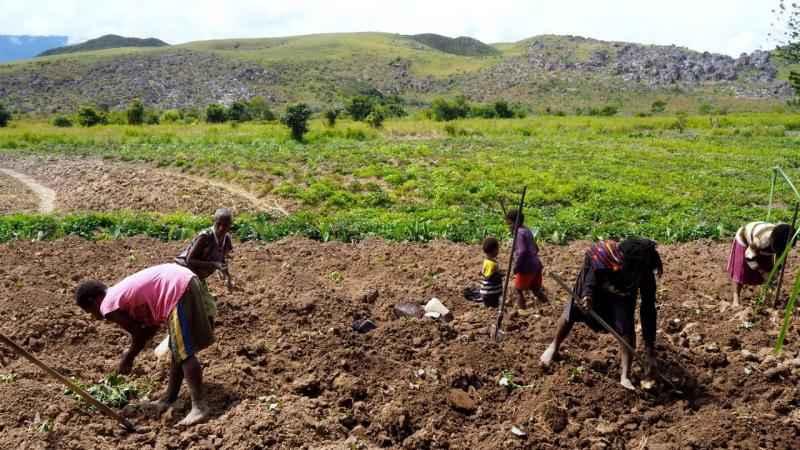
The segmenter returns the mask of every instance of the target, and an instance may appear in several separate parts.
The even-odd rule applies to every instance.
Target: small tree
[[[222,123],[226,121],[226,113],[225,109],[222,105],[216,104],[209,104],[206,109],[206,122],[211,123]]]
[[[302,141],[304,135],[308,130],[308,125],[307,123],[312,113],[309,107],[305,103],[300,103],[288,106],[284,115],[281,119],[281,122],[285,125],[290,128],[291,132],[292,138],[298,142]]]
[[[327,126],[331,127],[335,127],[338,117],[341,112],[340,108],[333,108],[326,110],[324,114]]]
[[[145,120],[145,109],[143,104],[140,100],[136,99],[131,104],[127,110],[127,121],[128,125],[142,125]]]
[[[494,109],[498,118],[514,118],[514,113],[511,108],[507,102],[503,100],[499,100],[494,103]]]
[[[657,100],[651,104],[651,111],[653,114],[657,114],[662,113],[666,111],[667,104],[665,101],[661,100]]]
[[[372,109],[371,113],[367,116],[366,121],[372,128],[382,128],[383,123],[386,117],[386,114],[383,107],[377,106]]]
[[[252,119],[270,121],[275,120],[275,115],[270,108],[266,100],[261,96],[255,96],[247,103],[249,114]]]
[[[465,97],[459,96],[452,101],[442,98],[434,99],[431,105],[431,114],[434,120],[441,121],[448,121],[457,119],[467,117],[471,108]]]
[[[55,116],[52,120],[52,125],[56,127],[72,127],[73,124],[71,120],[67,117],[63,115],[57,115],[59,116]]]
[[[347,105],[346,110],[353,120],[360,121],[364,121],[372,111],[374,104],[373,100],[369,97],[361,95],[363,96],[357,96],[351,99]]]
[[[10,121],[12,117],[11,113],[8,111],[2,103],[0,103],[0,127],[6,127]]]
[[[679,131],[679,133],[683,134],[688,125],[688,117],[687,113],[683,112],[678,112],[676,115],[676,120],[671,127]]]
[[[160,123],[173,123],[178,122],[181,118],[181,114],[178,110],[173,109],[167,110],[162,113],[160,119]]]
[[[227,112],[227,119],[238,122],[243,122],[248,121],[252,119],[248,110],[248,106],[243,103],[238,101],[231,104]]]
[[[106,117],[102,114],[97,112],[94,107],[88,106],[84,106],[79,109],[78,116],[78,123],[82,126],[87,127],[91,127],[97,125],[106,124]]]

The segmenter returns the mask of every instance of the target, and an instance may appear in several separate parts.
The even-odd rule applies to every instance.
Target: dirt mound
[[[39,200],[35,193],[20,182],[14,178],[9,176],[0,171],[0,214],[7,214],[19,212],[34,212],[38,210],[39,204]]]
[[[696,243],[662,247],[666,268],[659,290],[659,349],[663,370],[683,391],[628,392],[618,385],[618,349],[609,336],[593,334],[580,325],[565,344],[563,356],[546,372],[537,365],[566,297],[559,292],[550,304],[535,306],[531,314],[510,316],[504,344],[492,343],[484,333],[495,312],[462,299],[463,286],[474,280],[482,258],[479,248],[447,243],[402,244],[373,241],[350,244],[291,239],[274,243],[239,244],[232,269],[244,290],[227,293],[215,278],[210,285],[219,295],[218,342],[201,354],[214,418],[187,431],[173,428],[189,406],[186,390],[175,408],[160,418],[134,417],[141,433],[124,435],[110,420],[85,412],[58,387],[25,361],[3,351],[8,362],[0,382],[0,447],[115,448],[458,448],[800,448],[798,336],[795,328],[781,357],[768,355],[779,318],[767,308],[760,314],[723,310],[730,292],[724,270],[728,244]],[[97,380],[112,370],[128,338],[111,325],[91,321],[72,304],[71,291],[78,280],[93,277],[112,282],[145,266],[169,260],[184,245],[140,238],[100,243],[71,238],[53,242],[13,242],[0,246],[5,262],[0,268],[0,307],[4,312],[0,330],[65,373],[83,380]],[[395,317],[394,304],[423,302],[438,297],[455,314],[452,323]],[[574,276],[586,243],[542,249],[546,269]],[[141,385],[163,389],[167,374],[149,350],[138,359],[132,378]],[[353,320],[367,317],[379,327],[363,335],[352,330]],[[508,387],[497,383],[503,376],[514,379]],[[556,286],[546,279],[545,286],[554,295]],[[514,426],[527,435],[511,433]]]
[[[54,158],[34,158],[16,159],[0,156],[0,167],[10,168],[32,177],[56,191],[56,210],[65,212],[129,210],[168,213],[175,212],[189,212],[195,214],[212,214],[215,209],[221,206],[231,207],[236,212],[256,212],[271,208],[265,202],[248,193],[233,186],[227,186],[222,183],[201,178],[140,165],[105,160]]]

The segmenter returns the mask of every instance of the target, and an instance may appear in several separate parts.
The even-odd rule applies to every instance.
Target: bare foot
[[[628,390],[635,391],[636,389],[632,382],[631,382],[629,378],[620,378],[620,383],[624,388]]]
[[[191,426],[202,422],[209,418],[209,411],[208,407],[204,405],[196,406],[193,405],[192,409],[188,415],[182,420],[177,424],[180,426]]]
[[[540,358],[540,365],[546,368],[551,364],[556,352],[555,344],[551,343],[545,351]]]

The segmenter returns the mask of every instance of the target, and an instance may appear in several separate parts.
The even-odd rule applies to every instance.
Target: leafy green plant
[[[371,127],[376,129],[381,128],[386,117],[385,110],[380,106],[375,106],[365,120]]]
[[[651,108],[651,112],[654,114],[658,114],[662,113],[666,111],[667,104],[665,101],[661,100],[657,100],[652,103]]]
[[[252,120],[248,106],[244,103],[236,101],[232,103],[228,109],[226,114],[228,119],[235,122],[243,122],[247,121]]]
[[[72,121],[66,116],[62,115],[58,115],[53,118],[51,122],[53,126],[58,127],[65,128],[72,127],[73,125]]]
[[[128,125],[140,125],[144,124],[145,118],[145,109],[143,104],[140,100],[136,99],[131,103],[126,112]]]
[[[346,111],[354,121],[362,121],[366,119],[372,111],[375,103],[373,99],[367,96],[361,95],[362,96],[357,96],[350,99],[346,106]]]
[[[340,114],[341,110],[337,108],[331,108],[326,110],[324,114],[327,126],[332,128],[335,127],[337,119]]]
[[[135,384],[127,382],[121,375],[112,374],[107,376],[95,384],[88,386],[77,384],[94,398],[105,405],[115,408],[122,408],[128,404],[130,400],[134,399],[139,397],[139,389]],[[82,400],[82,398],[69,389],[65,389],[64,394],[74,397],[78,400]]]
[[[90,127],[103,124],[107,122],[106,116],[102,113],[98,112],[94,107],[88,106],[84,106],[79,109],[78,114],[78,122],[81,126],[86,127]]]
[[[205,118],[206,122],[211,123],[224,123],[227,119],[227,114],[224,106],[217,104],[211,104],[206,107]]]

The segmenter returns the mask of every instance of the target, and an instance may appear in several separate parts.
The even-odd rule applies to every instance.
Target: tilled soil
[[[56,209],[63,212],[128,210],[167,213],[178,212],[189,212],[195,214],[211,214],[222,205],[231,208],[236,212],[256,212],[268,209],[267,202],[248,193],[200,178],[138,164],[130,164],[111,160],[31,157],[20,159],[0,155],[0,166],[12,169],[27,175],[56,191]]]
[[[35,193],[23,184],[14,178],[0,172],[0,214],[8,214],[20,212],[37,212],[39,205],[39,200]]]
[[[476,278],[481,260],[480,248],[449,243],[405,244],[374,240],[355,244],[321,243],[295,238],[273,243],[247,243],[237,246],[233,272],[243,290],[228,293],[214,278],[210,287],[219,295],[217,342],[201,354],[213,416],[210,421],[187,430],[174,427],[189,407],[187,390],[174,408],[158,419],[127,408],[141,431],[128,435],[110,420],[82,408],[28,362],[2,350],[8,364],[0,371],[0,448],[319,448],[334,449],[375,448],[464,449],[551,448],[637,449],[800,448],[798,332],[793,328],[781,357],[769,356],[780,316],[768,307],[760,313],[726,308],[730,290],[724,270],[729,244],[700,242],[661,246],[666,272],[659,285],[659,351],[662,372],[672,379],[681,393],[661,386],[652,393],[624,391],[619,385],[618,347],[609,336],[594,334],[579,324],[565,345],[563,357],[547,372],[537,367],[538,358],[550,339],[566,298],[547,277],[545,285],[553,300],[532,308],[531,314],[508,317],[505,342],[494,344],[485,333],[496,313],[462,299],[462,289]],[[85,381],[98,380],[113,369],[129,338],[111,324],[95,322],[73,305],[71,293],[78,280],[90,277],[113,282],[137,270],[172,258],[183,245],[142,238],[97,242],[68,238],[53,242],[16,242],[0,245],[4,263],[0,268],[0,330],[64,373]],[[436,297],[451,308],[455,319],[449,325],[429,319],[393,318],[393,304],[424,301]],[[546,269],[573,279],[587,242],[562,247],[548,246],[542,250]],[[165,387],[166,373],[150,351],[156,342],[138,358],[132,378],[142,387],[155,386],[154,396]],[[353,318],[373,318],[378,328],[363,335],[351,330]],[[505,371],[512,373],[516,390],[498,385],[498,381]],[[528,433],[524,439],[511,434],[512,425]]]

